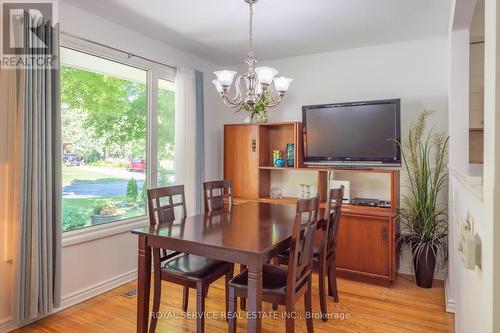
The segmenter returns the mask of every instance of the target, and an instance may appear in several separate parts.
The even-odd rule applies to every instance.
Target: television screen
[[[304,144],[304,159],[305,163],[318,162],[329,164],[361,162],[359,164],[370,164],[379,163],[401,165],[400,152],[395,140],[400,140],[400,100],[389,100],[331,104],[308,106],[303,106]]]

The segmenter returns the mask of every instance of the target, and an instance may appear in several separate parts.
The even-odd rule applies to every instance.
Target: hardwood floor
[[[443,282],[437,281],[433,289],[421,289],[416,287],[413,281],[408,278],[399,276],[390,288],[342,279],[338,280],[340,302],[335,304],[329,296],[328,301],[328,310],[331,315],[337,315],[337,319],[330,319],[326,324],[319,319],[314,319],[314,329],[316,333],[342,332],[396,332],[454,332],[453,315],[445,312]],[[62,332],[66,333],[77,332],[135,332],[136,312],[136,298],[129,299],[119,294],[135,287],[136,282],[132,282],[104,294],[91,299],[15,331],[19,333],[38,332]],[[162,300],[160,310],[167,318],[159,318],[157,332],[179,333],[184,332],[194,332],[196,320],[183,318],[195,314],[195,292],[191,289],[189,308],[186,314],[181,311],[182,287],[164,282]],[[209,290],[206,309],[208,315],[220,315],[225,310],[223,279],[216,282]],[[273,312],[270,304],[264,304],[263,310],[273,315],[277,315],[279,319],[263,319],[263,332],[285,332],[285,321],[281,317],[282,306],[277,312]],[[212,319],[206,318],[206,332],[213,333],[226,332],[227,328],[225,318]],[[319,312],[318,282],[316,274],[313,281],[313,311]],[[298,318],[296,322],[296,332],[306,332],[305,320]],[[238,323],[238,332],[246,332],[246,320],[240,319]],[[303,316],[303,301],[298,301],[297,316]]]

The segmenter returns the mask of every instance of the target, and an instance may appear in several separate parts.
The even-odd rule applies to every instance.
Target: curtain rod
[[[87,42],[115,51],[126,54],[129,58],[135,57],[144,60],[164,66],[168,67],[172,69],[177,70],[178,69],[174,66],[170,65],[157,61],[126,51],[97,42],[68,32],[60,31],[60,35],[61,34],[74,38]]]

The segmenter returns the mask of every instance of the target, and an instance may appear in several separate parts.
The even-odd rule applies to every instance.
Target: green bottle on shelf
[[[287,144],[285,151],[287,166],[290,167],[294,167],[294,144],[292,143],[288,143],[290,144]]]

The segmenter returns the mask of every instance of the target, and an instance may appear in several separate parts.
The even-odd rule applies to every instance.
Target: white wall
[[[449,99],[449,110],[450,115],[449,119],[450,149],[450,166],[464,173],[468,173],[469,167],[469,70],[469,34],[468,30],[461,30],[457,31],[452,31],[450,35],[450,76]]]
[[[9,137],[9,126],[12,126],[12,115],[8,115],[12,108],[12,94],[8,94],[14,90],[8,87],[16,84],[13,73],[4,69],[0,69],[0,143],[6,144],[0,144],[0,296],[0,328],[10,321],[10,306],[12,279],[12,263],[10,256],[6,235],[10,229],[7,222],[11,215],[7,213],[6,208],[13,203],[7,196],[10,191],[10,184],[9,179],[12,175],[12,163],[10,160],[9,146],[5,143],[10,142]]]
[[[283,103],[269,111],[269,121],[292,120],[301,120],[301,109],[302,105],[392,98],[401,98],[402,134],[406,132],[411,123],[424,108],[437,111],[430,121],[436,124],[436,130],[447,131],[448,61],[447,55],[448,49],[447,37],[369,47],[266,61],[257,65],[269,65],[279,70],[280,74],[294,79]],[[225,117],[225,122],[241,122],[245,116],[241,113],[234,113],[228,110]],[[244,66],[237,69],[242,72]]]
[[[487,265],[484,273],[488,275],[486,293],[491,288],[492,307],[489,313],[492,323],[492,332],[500,332],[500,213],[500,176],[499,172],[500,164],[500,52],[500,5],[498,0],[485,0],[485,7],[485,118],[484,151],[485,155],[484,162],[484,200],[486,207],[485,229],[483,253]]]
[[[71,33],[87,39],[130,52],[157,61],[174,66],[183,66],[203,71],[205,76],[204,89],[205,105],[205,174],[207,179],[214,179],[222,176],[222,152],[221,121],[218,114],[220,110],[218,96],[211,83],[214,65],[208,61],[180,50],[116,24],[71,5],[60,2],[60,31]],[[130,230],[123,230],[118,233],[93,240],[86,239],[82,243],[67,239],[63,241],[62,266],[62,294],[63,306],[67,306],[135,278],[137,265],[137,237],[130,234]],[[0,293],[1,297],[0,308],[0,332],[9,327],[11,323],[4,323],[10,315],[10,300],[9,293],[11,269],[9,264],[5,264],[0,258],[0,276],[5,276],[0,283]],[[6,142],[2,140],[0,144]]]
[[[468,104],[463,95],[468,95],[469,77],[469,28],[476,0],[457,0],[453,3],[455,17],[459,12],[459,18],[452,17],[453,23],[451,31],[450,74],[450,120],[451,146],[450,167],[452,174],[450,185],[450,223],[450,269],[455,300],[455,328],[457,332],[500,332],[499,310],[500,306],[500,296],[498,283],[500,276],[499,248],[500,236],[498,224],[500,220],[500,204],[499,195],[500,181],[496,171],[500,162],[500,120],[497,116],[500,96],[498,67],[500,63],[500,54],[498,50],[500,15],[497,0],[485,0],[486,23],[485,28],[485,60],[484,143],[484,163],[482,176],[476,174],[468,164],[466,149],[469,143],[466,139],[469,113]],[[459,223],[464,221],[468,215],[473,219],[472,227],[475,234],[481,241],[481,266],[469,271],[463,267],[458,250],[457,240],[459,233]]]

